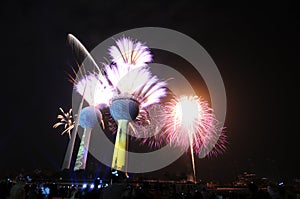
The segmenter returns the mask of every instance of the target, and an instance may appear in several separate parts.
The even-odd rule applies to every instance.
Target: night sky
[[[299,64],[297,43],[299,34],[296,30],[296,13],[294,5],[288,1],[278,3],[228,2],[220,4],[214,1],[167,1],[129,2],[112,0],[100,1],[47,1],[28,0],[24,1],[8,1],[1,4],[1,54],[2,76],[1,80],[2,126],[0,133],[0,176],[22,171],[31,171],[37,168],[54,171],[58,171],[61,166],[69,137],[60,135],[58,130],[52,128],[60,107],[67,109],[71,108],[72,86],[67,77],[75,63],[72,51],[66,42],[67,34],[72,32],[90,50],[102,41],[119,32],[134,28],[151,26],[169,28],[179,31],[191,37],[204,47],[218,67],[224,81],[227,97],[227,116],[225,124],[229,143],[228,148],[224,155],[209,159],[196,160],[198,176],[203,179],[233,179],[235,175],[244,171],[254,171],[259,176],[280,179],[300,178],[299,165],[299,118],[297,114],[299,107],[296,96],[299,91],[296,68]],[[191,168],[184,165],[188,158],[184,156],[164,170],[185,172]]]

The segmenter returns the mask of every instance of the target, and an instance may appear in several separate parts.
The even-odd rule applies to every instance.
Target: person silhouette
[[[13,185],[10,190],[10,194],[9,199],[25,199],[26,195],[25,189],[24,187],[26,183],[24,179],[20,178],[18,178],[16,184]]]

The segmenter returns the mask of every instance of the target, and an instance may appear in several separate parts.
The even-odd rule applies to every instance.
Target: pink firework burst
[[[166,121],[165,131],[163,131],[161,136],[165,137],[166,141],[171,145],[177,146],[188,152],[189,147],[191,152],[193,170],[195,179],[195,173],[194,152],[200,157],[207,155],[212,148],[214,148],[222,131],[220,127],[219,123],[214,114],[212,108],[210,108],[208,102],[203,99],[203,98],[195,96],[182,96],[177,99],[173,99],[166,105],[167,111],[166,115],[167,123]],[[223,147],[219,148],[216,149],[223,149]]]
[[[214,136],[214,140],[210,142],[215,143],[214,145],[206,148],[203,147],[198,154],[198,157],[201,158],[207,157],[211,158],[219,156],[219,155],[224,153],[227,149],[228,143],[227,135],[224,129],[222,127],[220,135],[212,135]]]
[[[193,96],[182,96],[178,99],[172,99],[166,106],[167,110],[166,115],[167,122],[162,136],[165,136],[167,141],[171,144],[181,147],[186,152],[190,146],[190,139],[192,139],[192,145],[194,152],[198,154],[202,150],[205,148],[209,148],[210,144],[218,139],[222,131],[220,125],[213,112],[212,108],[210,108],[208,102],[201,97]]]

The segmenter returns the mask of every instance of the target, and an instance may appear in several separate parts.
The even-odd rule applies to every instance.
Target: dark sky
[[[115,34],[133,28],[151,26],[170,28],[181,32],[193,38],[205,48],[217,65],[225,84],[228,106],[226,124],[229,146],[224,155],[210,159],[197,160],[198,176],[204,179],[223,179],[233,178],[236,173],[252,170],[262,177],[291,178],[299,178],[299,136],[297,112],[299,108],[296,96],[298,88],[296,68],[299,64],[297,43],[299,34],[296,30],[296,10],[294,5],[288,1],[281,1],[280,3],[228,2],[220,4],[215,1],[150,1],[146,2],[134,1],[129,2],[112,0],[100,1],[47,1],[28,0],[24,1],[8,1],[1,4],[1,38],[2,42],[1,55],[2,72],[1,85],[2,119],[2,129],[0,133],[0,176],[23,170],[28,171],[38,168],[52,170],[60,169],[68,140],[67,136],[60,136],[56,129],[52,129],[59,107],[66,109],[71,108],[72,85],[68,80],[67,74],[71,72],[74,62],[72,53],[66,42],[67,34],[72,32],[90,50],[102,41]],[[171,170],[185,170],[184,157],[167,168]]]

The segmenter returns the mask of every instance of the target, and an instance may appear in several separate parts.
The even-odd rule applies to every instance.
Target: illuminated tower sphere
[[[112,116],[116,121],[121,120],[125,120],[130,121],[134,120],[137,116],[139,112],[139,102],[134,99],[129,97],[125,97],[119,96],[113,99],[110,108],[110,112]]]
[[[81,127],[86,128],[94,128],[97,124],[102,118],[102,115],[100,111],[96,108],[92,106],[88,106],[88,107],[83,108],[80,114],[80,118],[79,123]]]
[[[143,109],[149,105],[159,102],[161,96],[165,95],[165,91],[163,87],[167,83],[163,82],[160,82],[156,76],[153,76],[147,63],[152,62],[152,56],[148,48],[140,42],[132,40],[131,38],[124,37],[116,41],[117,46],[111,46],[109,49],[109,53],[112,59],[110,60],[115,64],[105,65],[105,71],[108,78],[114,89],[114,94],[119,93],[113,97],[110,102],[110,113],[114,120],[116,120],[118,128],[115,141],[115,145],[112,163],[112,168],[118,170],[127,171],[127,165],[128,158],[126,158],[128,149],[128,125],[132,124],[138,115],[141,109]]]
[[[80,170],[86,168],[86,164],[89,147],[90,138],[92,130],[97,124],[98,122],[102,120],[102,115],[100,111],[101,110],[99,110],[93,106],[89,106],[82,109],[80,114],[79,123],[82,128],[84,128],[84,131],[82,135],[80,144],[74,168],[74,171]]]
[[[117,121],[118,125],[118,128],[116,137],[115,146],[112,163],[112,168],[119,170],[125,169],[126,165],[126,156],[127,136],[126,132],[127,134],[128,123],[136,118],[139,112],[139,102],[134,99],[130,96],[120,94],[113,98],[111,104],[110,108],[110,112],[113,118]]]

